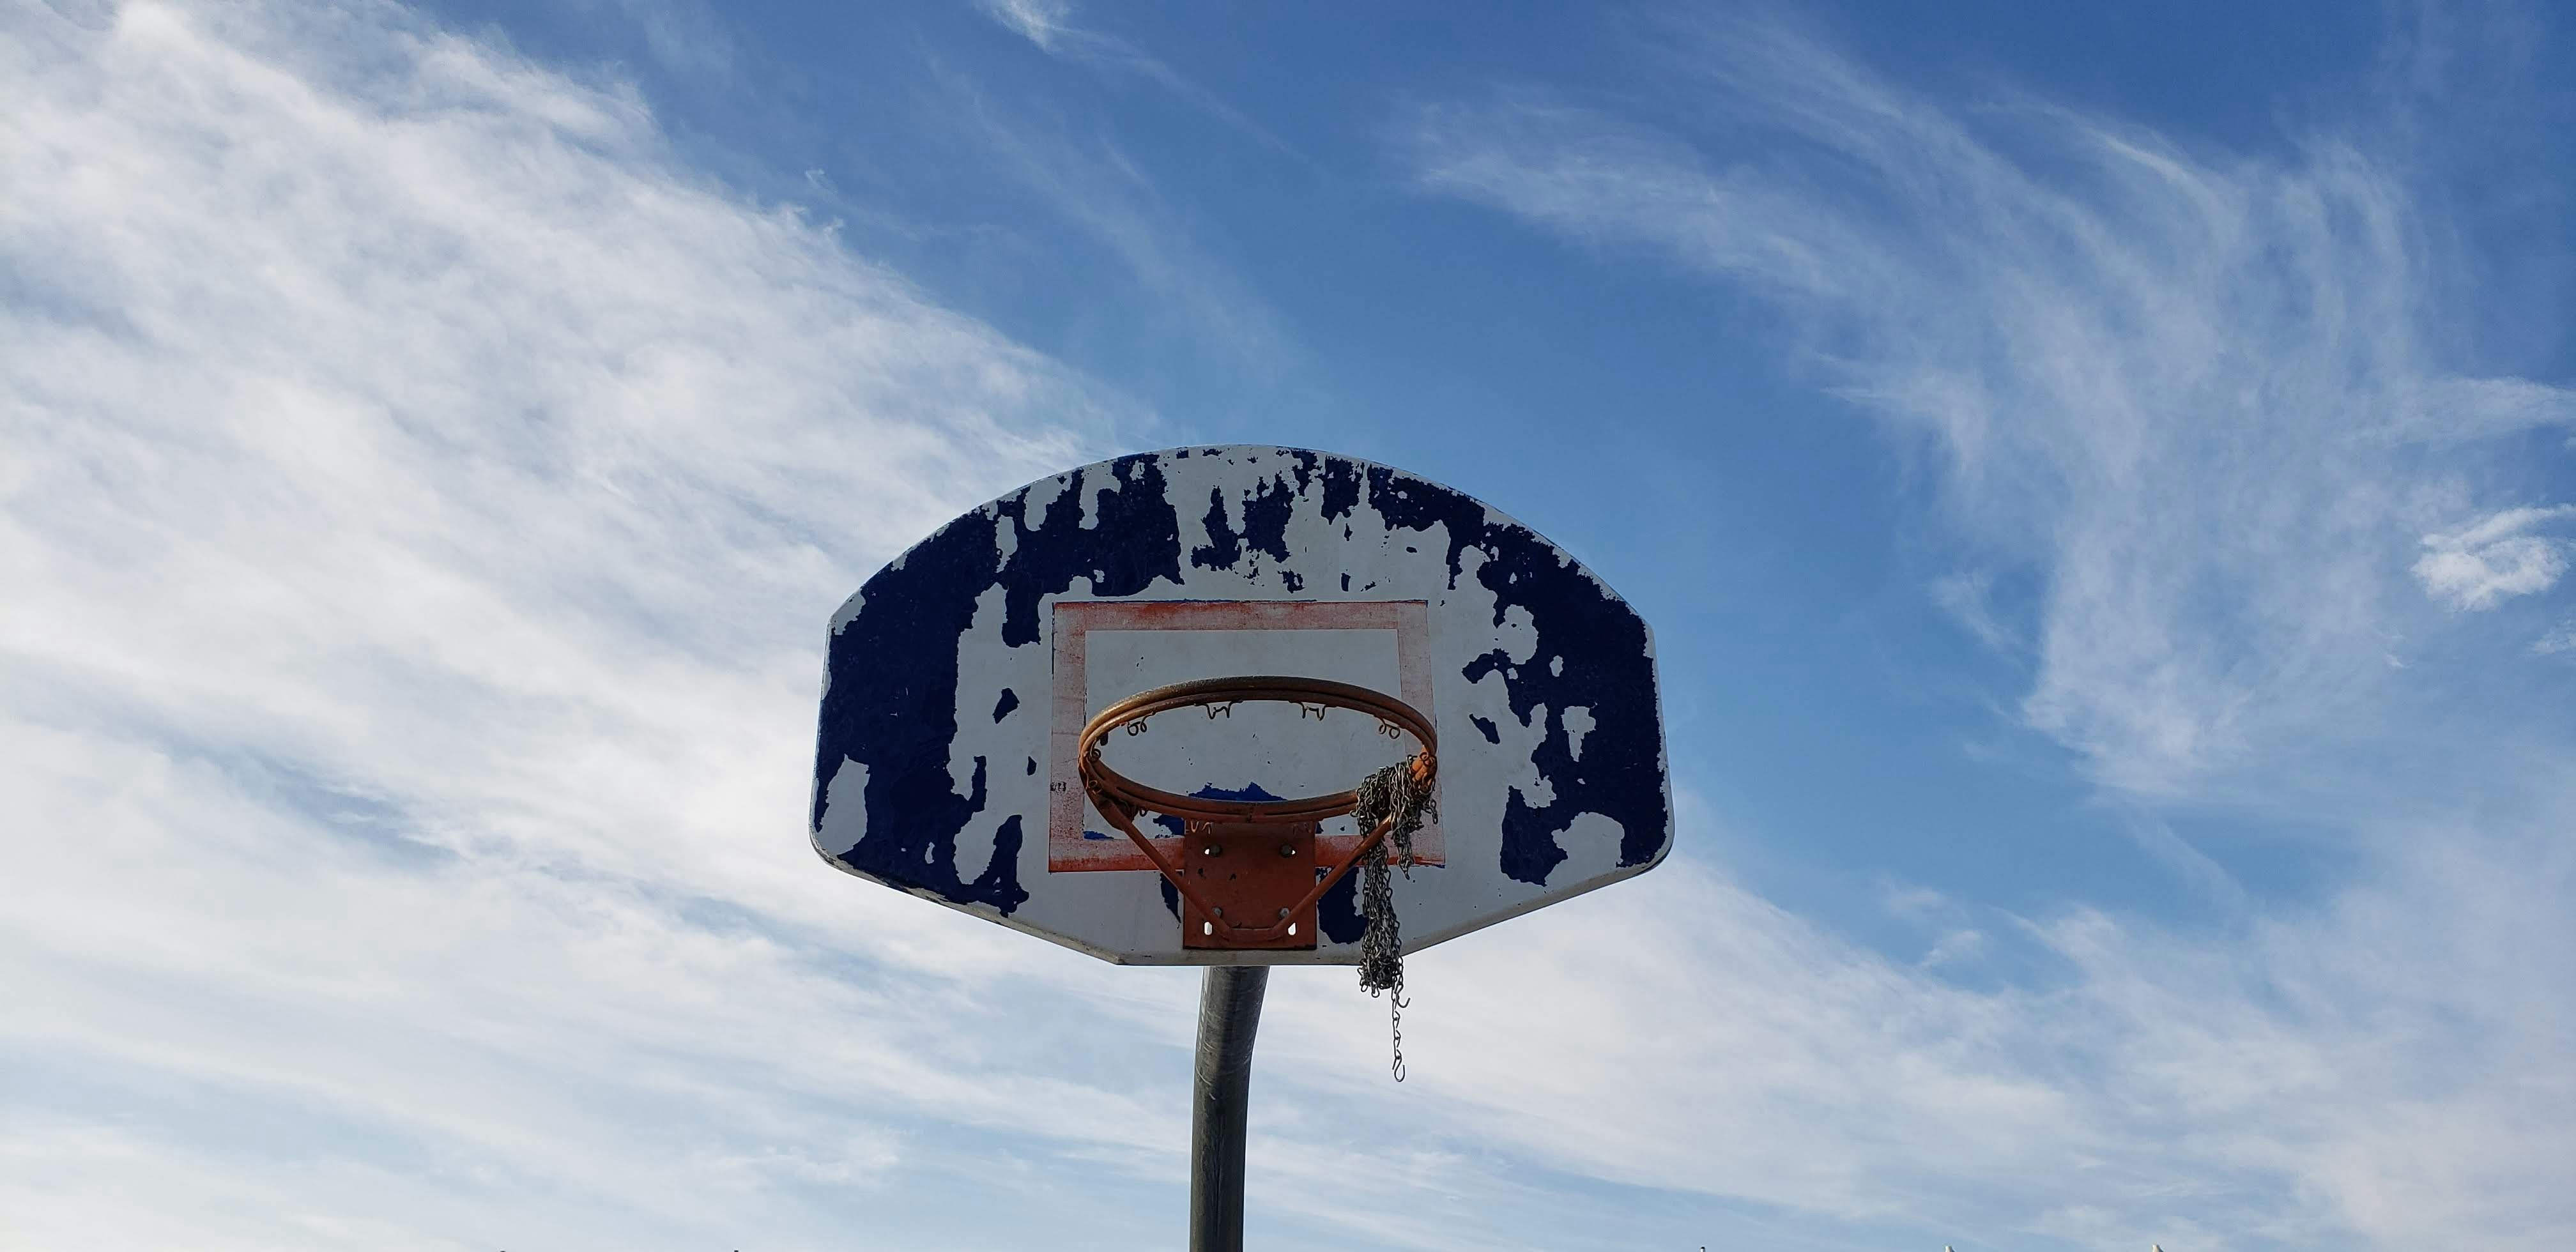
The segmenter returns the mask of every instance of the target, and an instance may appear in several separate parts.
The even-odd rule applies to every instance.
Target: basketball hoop
[[[1094,807],[1143,851],[1188,906],[1182,913],[1185,947],[1205,949],[1313,948],[1316,944],[1314,912],[1318,900],[1386,839],[1401,815],[1390,812],[1375,822],[1348,854],[1318,874],[1310,868],[1321,822],[1353,813],[1361,803],[1357,789],[1285,800],[1247,801],[1183,795],[1145,785],[1118,773],[1103,760],[1102,743],[1112,732],[1145,733],[1149,718],[1185,707],[1203,707],[1212,719],[1239,703],[1290,703],[1321,717],[1327,709],[1342,708],[1374,716],[1388,738],[1411,737],[1419,749],[1403,762],[1415,789],[1427,791],[1436,773],[1436,735],[1427,717],[1401,700],[1367,688],[1321,679],[1280,676],[1248,676],[1183,682],[1142,692],[1112,704],[1083,725],[1076,747],[1080,780]],[[1138,829],[1135,818],[1146,811],[1177,818],[1185,824],[1181,854],[1173,858]]]
[[[1249,1071],[1270,966],[1355,966],[1362,991],[1388,996],[1394,1075],[1403,1077],[1404,956],[1651,870],[1673,846],[1673,811],[1653,636],[1647,622],[1574,556],[1484,500],[1396,468],[1311,450],[1246,445],[1173,448],[1064,469],[962,514],[867,579],[831,619],[806,831],[815,851],[838,870],[1122,966],[1203,966],[1190,1136],[1190,1247],[1238,1252],[1242,1239]]]

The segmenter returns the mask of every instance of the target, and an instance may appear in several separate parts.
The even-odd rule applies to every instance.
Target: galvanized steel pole
[[[1242,1252],[1246,1121],[1252,1054],[1269,970],[1262,966],[1210,966],[1204,970],[1195,1067],[1191,1161],[1191,1252]]]

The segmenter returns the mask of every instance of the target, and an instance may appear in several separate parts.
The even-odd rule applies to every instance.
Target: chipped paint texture
[[[832,619],[810,826],[815,849],[843,869],[1116,961],[1138,963],[1354,963],[1361,924],[1345,888],[1324,900],[1314,952],[1223,953],[1185,950],[1159,876],[1101,861],[1105,869],[1050,869],[1048,833],[1058,701],[1032,697],[1060,687],[1050,638],[1059,601],[1420,602],[1428,606],[1432,714],[1442,740],[1440,798],[1445,861],[1396,880],[1408,949],[1416,949],[1650,868],[1669,849],[1671,816],[1650,632],[1624,603],[1556,546],[1473,498],[1385,467],[1297,449],[1226,447],[1121,457],[1045,479],[958,518],[873,577]],[[1308,779],[1157,777],[1156,785],[1295,793]],[[1234,655],[1216,639],[1218,672],[1271,673],[1256,631]],[[1200,732],[1251,734],[1251,721]],[[1089,691],[1091,707],[1125,692]]]

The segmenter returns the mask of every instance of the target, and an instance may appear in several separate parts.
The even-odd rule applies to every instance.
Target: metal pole
[[[1263,966],[1211,966],[1204,970],[1195,1067],[1191,1159],[1191,1252],[1242,1252],[1246,1118],[1253,1048],[1269,970]]]

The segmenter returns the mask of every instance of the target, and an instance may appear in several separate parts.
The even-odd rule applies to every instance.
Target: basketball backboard
[[[1342,878],[1312,907],[1315,926],[1289,947],[1196,948],[1184,936],[1182,903],[1142,845],[1105,820],[1080,778],[1077,741],[1094,715],[1142,691],[1198,679],[1287,674],[1368,688],[1415,710],[1438,732],[1437,819],[1414,836],[1415,869],[1393,883],[1405,950],[1418,949],[1652,868],[1670,848],[1671,812],[1651,632],[1630,608],[1562,549],[1472,497],[1386,467],[1316,451],[1218,446],[1119,457],[1044,479],[957,518],[868,580],[832,620],[809,832],[820,855],[847,871],[1122,964],[1356,964],[1365,925],[1353,898],[1359,875]],[[1404,754],[1368,715],[1284,702],[1163,715],[1148,732],[1109,736],[1102,753],[1122,775],[1180,794],[1258,800],[1341,790]],[[1360,830],[1344,817],[1322,825],[1311,856],[1323,864],[1356,848]],[[1179,822],[1146,817],[1138,837],[1182,843]]]

